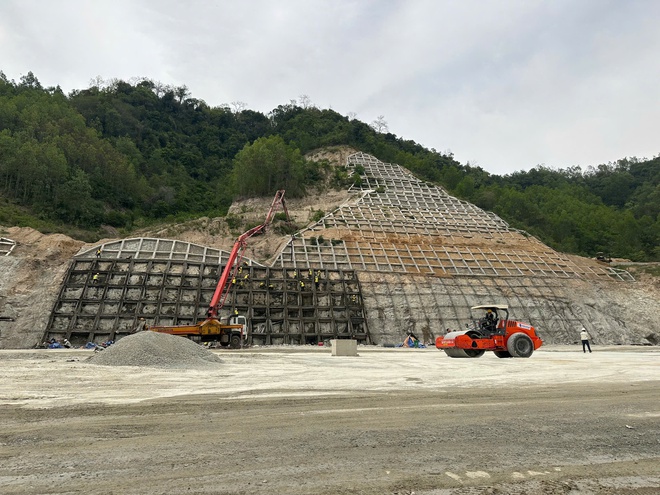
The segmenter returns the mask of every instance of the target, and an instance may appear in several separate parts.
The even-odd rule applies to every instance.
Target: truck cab
[[[233,326],[240,325],[241,327],[240,331],[236,333],[236,330],[232,331],[232,337],[238,333],[239,334],[240,342],[239,346],[247,345],[248,331],[247,320],[246,316],[242,315],[231,315],[228,320],[228,325]],[[232,340],[232,344],[235,342]]]

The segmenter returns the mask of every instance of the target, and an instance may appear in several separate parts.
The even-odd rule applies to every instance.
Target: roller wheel
[[[507,351],[494,351],[495,356],[496,356],[499,358],[510,358],[512,357],[510,353]]]
[[[449,349],[443,349],[447,356],[454,358],[477,358],[482,356],[485,352],[484,350],[462,349],[454,348]]]
[[[486,350],[476,349],[465,349],[464,351],[467,355],[467,357],[473,358],[477,358],[483,356]],[[484,337],[482,334],[476,331],[470,331],[465,334],[474,339],[480,339]],[[473,344],[476,345],[476,343]]]
[[[531,356],[534,350],[534,346],[532,340],[528,335],[519,332],[510,336],[507,342],[507,349],[509,354],[513,357],[527,358]]]
[[[479,349],[467,349],[463,351],[467,354],[467,357],[474,358],[478,358],[484,355],[485,354],[485,350]]]

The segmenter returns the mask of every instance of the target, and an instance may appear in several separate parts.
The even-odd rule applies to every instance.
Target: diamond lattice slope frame
[[[16,241],[4,237],[0,237],[0,256],[7,256],[12,253],[13,250],[16,246]]]
[[[76,258],[90,258],[95,256],[96,251],[100,248],[103,259],[179,260],[216,264],[225,264],[228,260],[229,252],[179,240],[140,237],[108,242],[77,253]],[[250,264],[262,266],[249,259]]]
[[[266,345],[313,343],[348,335],[362,342],[385,342],[399,337],[404,328],[420,330],[425,342],[441,329],[459,327],[467,317],[469,308],[486,300],[507,300],[518,317],[552,330],[554,339],[569,339],[572,331],[582,320],[581,312],[554,308],[566,306],[565,287],[598,280],[634,280],[627,272],[606,267],[591,260],[559,254],[526,233],[511,228],[499,217],[447,194],[442,188],[420,181],[405,169],[360,153],[349,156],[348,167],[361,174],[360,187],[353,187],[355,197],[291,239],[270,267],[245,258],[250,276],[235,287],[227,307],[249,317],[253,343]],[[190,324],[203,318],[223,265],[227,263],[229,252],[177,240],[153,238],[134,238],[109,242],[78,253],[74,258],[50,318],[45,337],[67,338],[72,342],[101,342],[132,332],[141,316],[153,323],[169,325]],[[389,273],[388,283],[383,283],[383,276]]]
[[[416,178],[407,170],[397,165],[381,162],[371,155],[357,153],[349,156],[347,165],[355,174],[359,168],[361,175],[360,186],[351,188],[357,195],[356,201],[341,206],[289,241],[273,265],[283,267],[308,266],[316,268],[411,273],[435,276],[476,276],[483,277],[518,276],[633,280],[627,272],[584,262],[576,262],[573,257],[556,252],[525,232],[512,228],[494,213],[487,212],[470,203],[451,196],[439,186],[431,185]]]

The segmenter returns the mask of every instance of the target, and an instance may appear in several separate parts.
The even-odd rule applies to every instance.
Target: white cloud
[[[318,107],[331,107],[342,113],[354,112],[367,123],[384,114],[391,132],[437,150],[451,149],[461,162],[471,161],[494,173],[506,173],[544,163],[551,166],[593,165],[631,155],[651,157],[660,151],[653,129],[660,116],[660,32],[655,25],[660,13],[660,3],[653,0],[559,0],[551,2],[512,0],[487,1],[385,0],[313,0],[181,2],[170,0],[19,0],[0,2],[0,70],[14,80],[31,70],[45,86],[60,84],[65,91],[85,88],[97,74],[107,79],[143,76],[168,84],[188,86],[193,96],[213,105],[243,100],[251,108],[265,113],[306,93]]]

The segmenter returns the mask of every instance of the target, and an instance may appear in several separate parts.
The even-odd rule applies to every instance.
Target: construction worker
[[[101,257],[102,249],[103,248],[99,247],[96,252],[96,258],[100,258]]]
[[[589,334],[584,326],[582,326],[580,333],[580,337],[582,345],[583,351],[583,353],[586,353],[587,348],[589,352],[590,353],[592,353],[589,340],[591,338]]]
[[[99,273],[95,273],[92,278],[92,283],[96,285],[99,281]]]
[[[489,309],[488,309],[486,313],[485,320],[482,326],[486,330],[491,331],[495,331],[497,322],[497,318],[493,311]]]
[[[141,317],[138,322],[138,324],[134,332],[136,333],[139,332],[144,331],[147,329],[147,325],[145,319],[142,317]]]
[[[300,280],[300,289],[303,290],[305,286],[305,285],[303,280]]]

